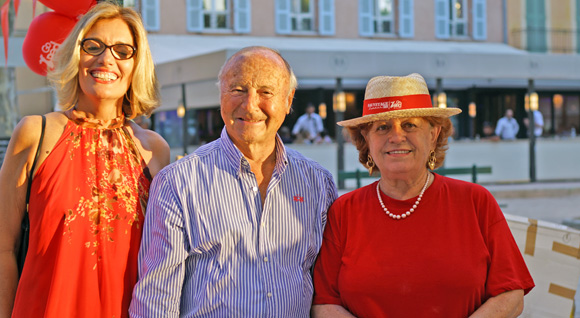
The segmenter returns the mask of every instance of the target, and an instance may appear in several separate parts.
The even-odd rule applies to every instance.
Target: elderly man
[[[239,51],[226,61],[219,74],[221,113],[225,126],[219,139],[200,148],[194,153],[162,170],[152,184],[139,259],[140,279],[134,291],[130,312],[132,317],[308,317],[313,293],[311,269],[320,247],[327,210],[338,194],[330,173],[318,164],[285,147],[276,133],[289,112],[297,83],[289,64],[274,50],[263,47],[249,47]]]

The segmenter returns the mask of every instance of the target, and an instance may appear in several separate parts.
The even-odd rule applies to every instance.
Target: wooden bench
[[[457,167],[451,168],[443,167],[439,168],[433,171],[441,175],[472,175],[472,183],[477,183],[477,174],[489,174],[492,172],[492,168],[489,166],[479,167],[475,165],[469,167]],[[357,169],[356,171],[339,171],[338,176],[338,181],[339,185],[344,184],[344,181],[348,179],[355,179],[356,181],[357,188],[361,188],[361,179],[372,178],[376,179],[380,177],[380,175],[374,175],[370,176],[367,170],[361,170]]]

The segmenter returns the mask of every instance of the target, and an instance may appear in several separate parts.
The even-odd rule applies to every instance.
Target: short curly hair
[[[435,156],[436,160],[435,169],[442,166],[445,158],[448,147],[448,138],[453,134],[453,126],[451,120],[447,117],[436,117],[431,116],[427,117],[420,117],[427,121],[432,127],[441,126],[441,131],[437,140],[435,151]],[[348,133],[352,142],[359,152],[359,162],[368,169],[371,175],[379,171],[378,167],[375,164],[372,168],[367,164],[369,153],[369,148],[364,136],[369,130],[373,123],[366,123],[353,127],[346,127],[344,133]],[[425,165],[428,169],[428,164],[426,161]]]
[[[149,48],[146,31],[143,25],[140,15],[131,8],[122,7],[109,0],[98,3],[84,15],[80,19],[65,40],[60,46],[54,58],[55,68],[48,71],[48,79],[56,89],[61,109],[66,110],[73,108],[78,101],[80,91],[79,78],[80,44],[87,32],[100,20],[121,18],[129,27],[134,38],[137,49],[134,59],[134,66],[130,86],[124,97],[122,106],[125,117],[132,118],[142,115],[149,115],[159,104],[160,97],[158,80],[155,73],[154,64]]]

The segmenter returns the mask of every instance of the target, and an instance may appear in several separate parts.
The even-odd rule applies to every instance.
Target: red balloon
[[[46,12],[34,18],[30,25],[23,43],[23,57],[26,63],[31,70],[40,75],[45,76],[48,70],[54,67],[52,60],[56,51],[60,45],[66,38],[76,23],[76,20],[55,12]]]
[[[46,6],[52,9],[56,12],[76,19],[80,15],[84,14],[93,6],[97,3],[97,0],[38,0]]]

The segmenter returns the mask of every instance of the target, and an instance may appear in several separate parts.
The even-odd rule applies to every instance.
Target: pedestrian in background
[[[543,116],[541,112],[537,110],[536,110],[532,112],[534,119],[534,126],[533,130],[536,137],[541,137],[543,133],[544,123]],[[525,125],[528,129],[528,135],[529,133],[529,119],[530,118],[526,117],[523,120]]]
[[[322,119],[315,111],[314,105],[308,104],[305,114],[301,115],[298,119],[292,130],[292,135],[299,137],[303,134],[303,142],[311,144],[321,137],[320,136],[324,129]]]
[[[135,288],[130,314],[134,317],[165,317],[169,315],[184,317],[309,317],[313,291],[311,270],[320,247],[327,209],[336,198],[337,192],[332,175],[319,164],[284,146],[277,133],[290,109],[297,84],[291,68],[278,52],[264,47],[249,47],[239,51],[227,60],[218,75],[221,113],[225,126],[219,139],[201,147],[194,153],[167,167],[154,180],[146,217],[143,241],[139,255],[140,279]]]
[[[497,136],[504,140],[515,140],[519,129],[519,125],[517,121],[513,116],[513,110],[507,109],[504,117],[500,118],[497,123],[495,132]]]
[[[169,162],[169,146],[156,132],[143,129],[129,119],[151,112],[159,103],[158,88],[146,33],[138,13],[109,2],[100,2],[83,16],[60,47],[54,60],[56,68],[48,74],[56,89],[63,112],[53,112],[45,115],[46,123],[43,142],[39,146],[42,116],[24,116],[14,131],[0,175],[0,220],[0,317],[25,317],[127,317],[133,287],[137,280],[137,258],[151,178]],[[34,175],[31,186],[29,210],[30,232],[28,253],[19,282],[15,256],[20,245],[19,237],[29,175]],[[30,170],[38,146],[41,150],[34,172]]]
[[[441,176],[431,171],[443,165],[452,125],[449,117],[462,112],[456,108],[433,108],[425,80],[418,73],[402,77],[382,76],[372,78],[366,86],[363,116],[337,123],[347,129],[359,153],[359,161],[371,172],[380,171],[380,180],[342,196],[330,207],[322,247],[314,269],[315,296],[313,303],[313,317],[516,317],[523,311],[523,294],[530,291],[534,284],[502,212],[491,193],[479,185]]]

